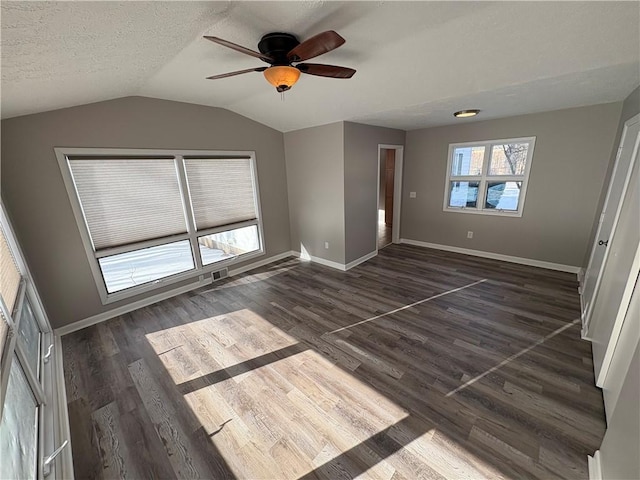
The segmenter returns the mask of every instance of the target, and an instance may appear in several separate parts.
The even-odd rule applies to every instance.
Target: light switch
[[[409,195],[410,198],[416,198],[416,192],[410,192]]]

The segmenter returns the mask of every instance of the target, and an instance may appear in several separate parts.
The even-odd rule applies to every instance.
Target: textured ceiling
[[[454,123],[452,112],[464,108],[481,108],[478,120],[622,100],[640,83],[640,2],[198,2],[1,2],[2,118],[133,95],[141,95],[226,108],[282,131],[347,120],[408,130]],[[357,74],[350,80],[327,79],[305,75],[282,99],[258,72],[211,82],[205,76],[264,65],[261,61],[204,40],[201,35],[214,35],[254,49],[263,34],[277,30],[294,33],[302,40],[329,28],[337,31],[348,41],[342,47],[311,61],[357,68]]]

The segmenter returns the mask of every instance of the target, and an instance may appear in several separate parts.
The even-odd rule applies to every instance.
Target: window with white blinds
[[[181,194],[174,159],[77,159],[70,156],[69,163],[77,192],[91,237],[96,250],[130,244],[187,232]]]
[[[17,300],[21,279],[22,277],[12,252],[9,246],[7,238],[2,228],[0,228],[0,297],[6,308],[6,315],[7,317],[11,315]],[[8,319],[0,308],[0,360],[2,356],[9,329]]]
[[[255,154],[251,152],[227,152],[161,151],[106,149],[73,149],[57,148],[56,152],[101,296],[104,304],[169,283],[198,275],[263,253],[262,233],[255,167]]]
[[[257,219],[251,163],[250,159],[202,159],[190,158],[185,160],[186,173],[196,226],[199,231],[209,228]]]
[[[4,479],[69,478],[69,451],[63,446],[57,459],[49,462],[50,470],[43,476],[45,459],[62,445],[67,445],[63,411],[56,406],[55,398],[59,399],[55,367],[61,352],[53,352],[55,340],[33,282],[21,253],[4,208],[0,201],[0,294],[3,300],[0,307],[0,343],[0,478]],[[46,357],[43,353],[43,346],[51,354]]]
[[[4,232],[0,227],[0,294],[9,313],[12,312],[16,301],[21,279],[21,274],[19,270],[10,248]],[[0,322],[0,342],[4,337],[2,334],[2,325]]]

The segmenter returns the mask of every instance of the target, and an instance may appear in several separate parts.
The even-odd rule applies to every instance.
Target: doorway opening
[[[388,145],[379,145],[378,150],[378,185],[377,208],[377,249],[381,249],[390,244],[399,242],[400,193],[402,164],[402,146]]]

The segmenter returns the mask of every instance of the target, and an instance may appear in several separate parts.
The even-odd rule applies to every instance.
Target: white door
[[[640,124],[640,114],[636,116],[626,122],[621,139],[605,202],[600,217],[598,228],[581,292],[583,336],[591,337],[589,325],[593,311],[593,304],[600,285],[603,266],[607,259],[610,241],[616,227],[620,210],[621,202],[626,190],[631,172],[637,153],[636,149],[639,140]]]
[[[609,253],[602,269],[600,286],[593,302],[592,318],[589,330],[591,334],[593,359],[597,385],[603,387],[627,312],[640,267],[640,162],[635,162],[629,184],[622,202],[618,221],[609,245]]]
[[[640,344],[640,277],[637,277],[627,312],[621,326],[617,343],[611,354],[610,365],[606,376],[603,380],[602,385],[605,409],[607,420],[610,424],[624,383],[630,368],[633,368],[632,363],[635,352]]]

